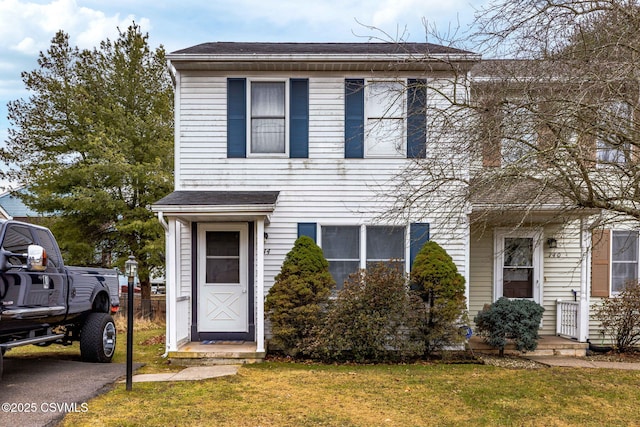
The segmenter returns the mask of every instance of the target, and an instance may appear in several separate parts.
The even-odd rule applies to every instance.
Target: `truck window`
[[[2,248],[6,251],[19,254],[26,254],[29,245],[34,244],[34,241],[29,228],[27,227],[16,225],[9,225],[6,230],[2,244]],[[17,257],[8,257],[9,262],[13,265],[22,265],[23,260]]]
[[[29,245],[34,244],[34,240],[28,227],[12,225],[9,225],[6,231],[2,245],[4,249],[11,252],[24,254],[26,253]]]
[[[41,244],[44,248],[48,257],[49,266],[52,267],[57,268],[61,266],[61,261],[59,252],[51,234],[46,230],[40,229],[36,229],[36,234]]]

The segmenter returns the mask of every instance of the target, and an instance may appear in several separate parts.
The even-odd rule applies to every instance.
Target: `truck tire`
[[[112,317],[107,313],[101,313],[95,312],[88,315],[82,327],[80,335],[80,347],[81,357],[83,361],[88,362],[109,363],[112,359],[116,345],[116,328]]]

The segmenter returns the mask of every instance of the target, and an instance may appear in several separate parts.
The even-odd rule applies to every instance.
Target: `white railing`
[[[562,336],[578,340],[579,314],[579,302],[575,301],[569,301],[557,300],[557,311],[556,320],[557,318],[556,334]]]

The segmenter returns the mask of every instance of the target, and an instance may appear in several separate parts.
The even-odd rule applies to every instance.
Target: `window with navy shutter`
[[[298,223],[298,237],[305,236],[311,237],[314,241],[315,242],[317,242],[317,224],[315,223]]]
[[[308,142],[309,126],[309,83],[308,79],[290,79],[290,158],[309,158]]]
[[[227,80],[227,158],[242,158],[246,157],[246,79],[238,78],[231,78]]]
[[[426,153],[426,79],[409,79],[405,84],[395,80],[377,80],[345,79],[345,158],[360,158],[369,157],[396,158],[400,157],[413,158],[424,158]]]
[[[421,79],[409,79],[407,83],[407,158],[424,158],[426,155],[426,103],[427,99],[426,92],[426,81]]]
[[[309,128],[309,79],[299,79],[249,80],[242,78],[228,78],[227,83],[227,158],[244,158],[249,155],[282,157],[287,155],[292,158],[308,158]],[[287,95],[289,102],[285,101]]]
[[[412,268],[415,258],[418,253],[422,247],[429,239],[429,233],[430,231],[428,223],[412,223],[410,226],[410,268]]]
[[[364,79],[347,79],[345,82],[345,158],[364,158]]]

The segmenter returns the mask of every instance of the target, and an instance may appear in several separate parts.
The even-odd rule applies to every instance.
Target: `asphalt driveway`
[[[2,407],[0,414],[0,426],[54,426],[69,412],[87,412],[92,410],[88,400],[107,390],[117,379],[126,376],[126,364],[103,364],[85,363],[67,358],[33,358],[11,357],[10,351],[4,358],[4,370],[0,385],[0,403]]]

